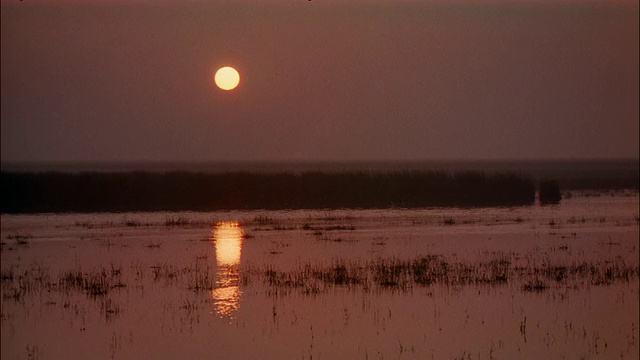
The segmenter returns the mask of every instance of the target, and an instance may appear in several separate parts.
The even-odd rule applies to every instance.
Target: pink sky
[[[562,6],[502,4],[453,5],[416,3],[401,5],[340,3],[326,7],[321,0],[299,6],[278,6],[268,3],[255,4],[174,2],[171,6],[116,5],[112,6],[23,6],[28,1],[2,4],[2,161],[105,161],[306,160],[638,158],[638,6],[566,5]],[[241,72],[241,85],[231,93],[221,93],[212,83],[213,72],[220,65],[233,65]]]

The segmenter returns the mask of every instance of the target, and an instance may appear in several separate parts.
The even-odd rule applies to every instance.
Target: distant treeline
[[[55,173],[1,173],[2,192],[1,213],[165,211],[203,211],[237,209],[274,209],[366,208],[457,206],[500,206],[533,204],[535,200],[535,182],[526,176],[509,173],[486,175],[480,172],[447,173],[402,171],[387,173],[321,173],[317,172],[266,174],[241,172],[218,174],[179,172],[158,173],[144,172],[112,173]]]

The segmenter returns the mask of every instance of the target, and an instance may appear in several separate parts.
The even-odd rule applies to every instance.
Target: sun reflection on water
[[[216,262],[217,264],[217,277],[214,289],[210,292],[215,305],[215,311],[220,316],[234,317],[233,314],[239,309],[239,305],[242,293],[239,287],[239,266],[241,257],[243,232],[239,223],[234,221],[226,221],[216,223],[213,233],[213,238]]]

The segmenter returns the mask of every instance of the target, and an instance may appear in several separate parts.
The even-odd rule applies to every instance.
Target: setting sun
[[[238,71],[232,67],[226,66],[217,70],[215,74],[214,79],[216,84],[220,89],[228,91],[233,89],[237,87],[240,81],[240,76]]]

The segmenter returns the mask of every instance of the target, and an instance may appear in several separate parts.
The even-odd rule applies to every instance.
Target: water
[[[556,206],[534,206],[507,208],[445,209],[238,211],[203,213],[139,213],[2,215],[2,358],[226,358],[233,359],[260,358],[538,358],[542,357],[639,358],[638,213],[639,199],[637,191],[594,196],[576,195]],[[383,265],[407,263],[420,259],[437,259],[448,265],[448,274],[429,285],[416,282],[410,270],[399,275],[397,284],[379,281]],[[507,276],[504,282],[493,274],[492,261],[506,261]],[[474,281],[463,281],[466,268],[473,268]],[[354,282],[338,280],[342,267]],[[566,269],[564,277],[544,269]],[[584,263],[591,271],[577,272]],[[75,281],[75,275],[93,287]],[[545,286],[534,289],[537,280]]]

